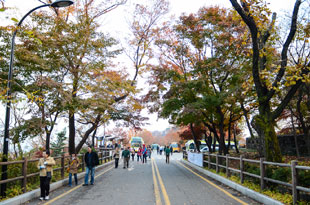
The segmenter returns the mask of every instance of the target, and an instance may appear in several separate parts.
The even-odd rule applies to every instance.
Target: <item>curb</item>
[[[213,173],[200,167],[189,162],[183,159],[180,161],[185,164],[186,164],[202,173],[215,180],[238,191],[244,195],[255,200],[264,204],[275,205],[283,205],[283,203],[267,196],[245,187],[230,180],[219,175]]]
[[[40,188],[33,190],[17,196],[13,198],[0,202],[1,205],[17,205],[25,203],[35,198],[38,198],[40,195]],[[68,178],[66,178],[64,179],[50,184],[50,192],[64,186],[68,185]],[[96,170],[99,170],[104,168],[114,163],[114,160],[111,161],[96,167]],[[85,172],[84,172],[77,174],[78,179],[80,179],[84,177],[85,176]]]

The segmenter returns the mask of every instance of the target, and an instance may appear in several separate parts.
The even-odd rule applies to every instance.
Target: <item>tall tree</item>
[[[274,12],[271,20],[267,20],[271,13],[265,6],[264,2],[260,0],[241,0],[241,6],[237,0],[229,0],[234,8],[248,27],[251,35],[252,45],[252,74],[257,96],[259,114],[253,117],[252,125],[262,139],[264,139],[264,152],[267,160],[281,162],[282,160],[281,153],[277,137],[275,131],[275,122],[294,95],[302,83],[302,79],[297,80],[294,85],[291,85],[289,90],[281,102],[273,109],[271,104],[276,92],[283,83],[283,77],[287,71],[288,59],[288,49],[294,38],[296,32],[298,13],[302,0],[296,0],[291,20],[290,30],[282,47],[280,56],[276,56],[272,50],[272,42],[274,39],[273,33],[275,33],[274,27],[276,19],[276,15]],[[274,59],[271,61],[280,61],[279,69],[274,69],[270,59]],[[302,73],[306,72],[306,66],[300,68]],[[272,68],[275,71],[272,73]]]
[[[158,39],[157,44],[161,52],[159,66],[154,66],[153,73],[150,82],[153,86],[151,90],[146,97],[146,100],[151,100],[157,102],[151,109],[159,110],[162,117],[169,118],[170,122],[182,126],[188,126],[193,127],[203,125],[211,131],[220,143],[220,152],[226,154],[228,151],[225,145],[225,133],[228,129],[230,112],[235,112],[234,118],[241,115],[241,110],[237,99],[238,95],[235,94],[245,79],[244,75],[247,75],[246,65],[247,44],[242,35],[246,27],[240,24],[240,20],[230,11],[216,7],[201,8],[198,13],[180,17],[180,21],[175,26],[162,29],[163,33]],[[193,130],[192,135],[196,134]]]

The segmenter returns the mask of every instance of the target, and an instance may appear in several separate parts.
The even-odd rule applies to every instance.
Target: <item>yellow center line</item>
[[[162,191],[165,202],[166,205],[170,205],[171,204],[166,190],[163,182],[158,169],[156,162],[154,159],[152,159],[154,163],[155,167],[155,169],[157,172],[157,176],[160,184],[161,190]]]
[[[51,200],[47,201],[49,202],[44,203],[44,205],[48,205],[52,203],[66,195],[79,188],[84,184],[81,184],[77,186],[62,194],[56,197]],[[113,166],[103,172],[101,173],[94,177],[96,178],[104,174],[113,168]]]
[[[194,174],[202,179],[208,183],[221,191],[233,199],[244,205],[247,205],[247,203],[232,195],[232,194],[220,187],[209,180],[200,175],[187,167],[179,162],[176,162],[180,165],[187,169]]]
[[[152,172],[154,185],[154,189],[155,195],[156,205],[162,205],[161,199],[160,196],[159,189],[155,173],[154,166],[153,157],[151,162],[152,166]]]

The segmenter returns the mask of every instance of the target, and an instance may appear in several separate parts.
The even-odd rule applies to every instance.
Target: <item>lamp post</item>
[[[34,8],[31,10],[25,15],[22,18],[19,22],[13,34],[11,42],[11,51],[9,69],[8,75],[7,92],[7,101],[6,105],[5,122],[4,136],[3,151],[3,155],[2,162],[7,162],[8,158],[8,152],[9,130],[10,117],[11,95],[11,85],[13,69],[14,54],[15,40],[16,35],[22,23],[26,17],[36,10],[45,7],[55,7],[53,8],[67,7],[73,4],[74,2],[70,0],[56,0],[55,2],[48,4],[44,4]],[[2,172],[1,179],[6,181],[7,177],[7,165],[2,165]],[[1,196],[5,197],[6,195],[6,183],[5,183],[1,185]]]

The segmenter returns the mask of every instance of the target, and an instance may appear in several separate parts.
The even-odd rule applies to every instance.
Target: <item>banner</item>
[[[187,153],[188,155],[187,154],[188,158],[188,161],[192,163],[201,167],[203,167],[203,154],[201,153],[193,153],[188,151]]]

